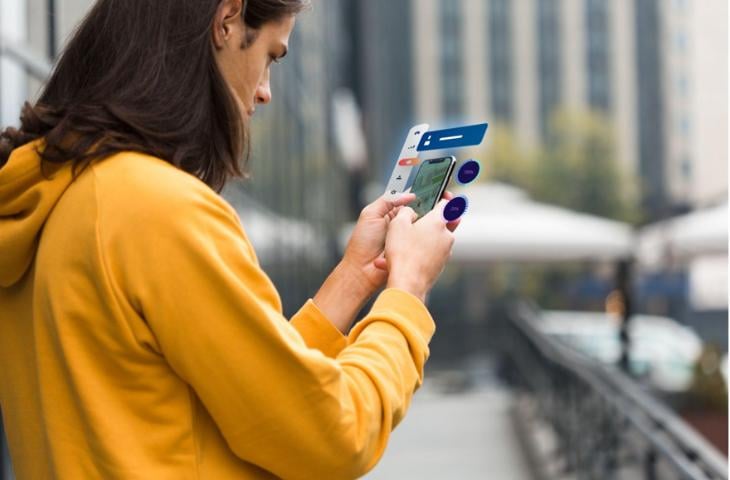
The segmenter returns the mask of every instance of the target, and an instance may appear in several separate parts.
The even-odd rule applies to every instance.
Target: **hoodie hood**
[[[14,150],[5,165],[0,170],[0,287],[11,287],[20,280],[31,265],[36,252],[41,231],[52,210],[72,180],[70,163],[60,166],[50,165],[45,169],[51,179],[45,178],[41,172],[41,161],[37,149],[42,147],[42,140],[36,140]]]

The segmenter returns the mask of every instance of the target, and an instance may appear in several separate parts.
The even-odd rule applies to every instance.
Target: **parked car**
[[[702,351],[702,341],[694,331],[670,318],[657,316],[634,315],[629,326],[630,344],[630,370],[635,376],[645,378],[652,387],[665,392],[681,392],[687,390],[692,382],[694,366]],[[620,320],[618,316],[600,312],[544,311],[536,326],[551,337],[556,338],[588,356],[608,364],[617,364],[621,354],[621,347],[619,335]]]

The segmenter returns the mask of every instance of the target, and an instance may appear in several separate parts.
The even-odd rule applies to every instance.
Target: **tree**
[[[499,127],[494,129],[484,157],[487,161],[489,178],[514,185],[527,191],[535,200],[566,207],[578,211],[629,222],[637,222],[640,218],[636,196],[636,182],[628,173],[622,171],[618,162],[611,124],[598,113],[561,111],[552,116],[544,145],[531,152],[519,145],[511,131]]]
[[[582,113],[561,111],[555,114],[551,120],[544,148],[535,164],[531,193],[539,200],[599,216],[630,222],[638,221],[639,217],[635,197],[635,183],[626,172],[622,172],[618,164],[612,126],[604,117],[596,113]]]
[[[487,166],[487,178],[519,187],[530,192],[532,185],[532,159],[534,155],[528,152],[518,144],[513,134],[509,129],[497,126],[492,128],[484,156]]]

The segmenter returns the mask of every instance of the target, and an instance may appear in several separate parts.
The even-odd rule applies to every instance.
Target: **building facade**
[[[662,14],[664,54],[663,76],[667,79],[663,86],[666,120],[663,125],[666,142],[666,172],[668,183],[668,194],[674,203],[694,208],[716,205],[727,199],[728,148],[727,140],[728,124],[728,51],[727,36],[728,3],[722,0],[674,0],[666,3]]]
[[[374,185],[384,187],[407,132],[416,121],[416,97],[412,90],[419,85],[416,79],[420,74],[413,59],[413,23],[409,20],[415,13],[416,6],[409,0],[341,0],[347,7],[342,20],[347,29],[339,40],[349,46],[343,70],[350,73],[344,86],[353,90],[362,111],[363,125],[367,139],[368,159],[368,176]],[[334,2],[322,2],[329,6]]]
[[[721,133],[727,131],[727,3],[720,0],[642,0],[614,2],[599,0],[412,0],[412,22],[414,74],[415,116],[419,121],[450,123],[483,120],[509,128],[523,145],[530,147],[544,142],[551,116],[559,109],[596,111],[606,116],[612,125],[620,168],[639,179],[642,204],[649,221],[722,199],[727,188],[727,144]]]

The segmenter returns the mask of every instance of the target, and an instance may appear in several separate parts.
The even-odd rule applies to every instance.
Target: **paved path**
[[[426,390],[426,384],[416,393],[408,415],[392,434],[389,446],[379,464],[364,478],[368,480],[451,479],[465,480],[476,479],[488,479],[531,480],[530,475],[509,417],[510,394],[498,386],[482,387],[475,391],[455,394],[444,394]]]

